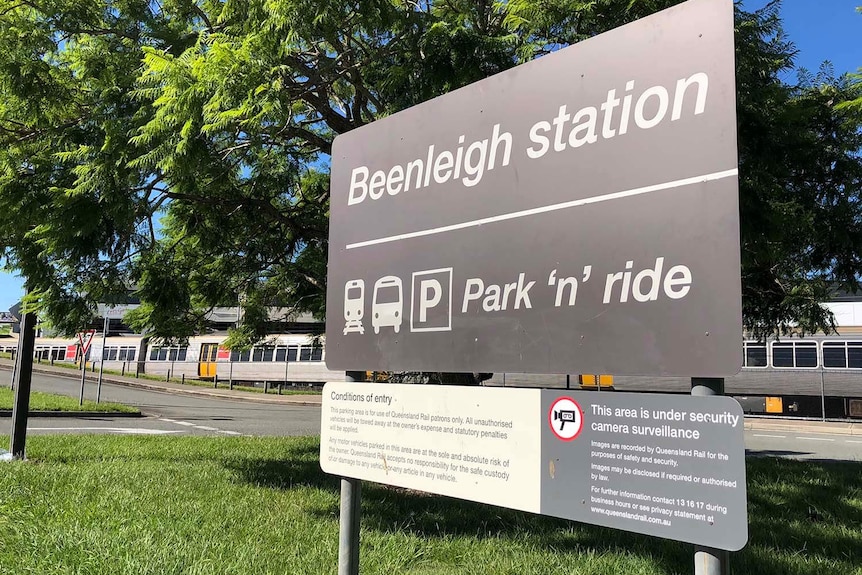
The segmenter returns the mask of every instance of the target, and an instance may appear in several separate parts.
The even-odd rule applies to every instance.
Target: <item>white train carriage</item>
[[[255,382],[323,383],[327,381],[344,381],[345,373],[326,369],[325,350],[322,343],[305,334],[272,335],[260,344],[247,351],[232,351],[223,346],[225,335],[191,337],[187,344],[166,346],[150,344],[138,335],[112,336],[104,340],[98,333],[89,345],[85,355],[89,367],[96,369],[102,361],[105,369],[128,375],[145,374],[177,378],[213,380],[217,377],[220,381]],[[82,346],[76,338],[37,338],[33,358],[40,363],[76,363],[80,361]],[[0,342],[0,352],[15,353],[18,347],[17,337]]]
[[[270,336],[262,343],[246,351],[232,351],[223,346],[225,336],[213,335],[190,338],[186,345],[161,346],[157,345],[139,346],[136,353],[128,338],[108,338],[105,354],[102,354],[101,345],[93,344],[94,350],[93,357],[104,355],[106,369],[145,373],[154,375],[198,379],[243,382],[265,382],[322,383],[328,381],[339,381],[344,379],[344,373],[326,369],[323,346],[308,336],[300,334]]]

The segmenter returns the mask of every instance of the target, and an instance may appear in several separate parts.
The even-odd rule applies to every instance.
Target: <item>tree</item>
[[[335,135],[678,2],[674,0],[546,0],[411,2],[400,0],[335,1],[193,0],[100,0],[83,4],[70,0],[23,0],[0,11],[0,249],[6,264],[27,278],[29,304],[65,332],[76,331],[89,320],[96,302],[134,287],[143,305],[127,319],[137,328],[162,337],[184,337],[200,329],[211,306],[242,303],[244,323],[231,337],[235,345],[247,345],[266,334],[266,306],[277,304],[323,317],[326,274],[329,151]],[[755,15],[737,11],[745,324],[759,334],[786,330],[795,322],[806,329],[829,327],[829,317],[819,305],[837,284],[854,289],[860,269],[859,113],[840,104],[858,96],[858,88],[845,79],[819,77],[795,87],[783,84],[777,75],[792,65],[792,48],[781,36],[777,2]]]
[[[781,31],[778,2],[773,2],[757,14],[739,14],[737,29],[737,68],[743,292],[743,312],[745,327],[755,335],[786,334],[800,328],[805,333],[817,330],[830,331],[834,326],[830,313],[820,305],[838,290],[855,292],[859,284],[862,231],[860,196],[862,189],[862,161],[859,154],[862,149],[862,115],[842,105],[862,94],[847,78],[834,79],[828,69],[816,76],[804,75],[795,87],[780,82],[778,74],[792,69],[794,50]]]

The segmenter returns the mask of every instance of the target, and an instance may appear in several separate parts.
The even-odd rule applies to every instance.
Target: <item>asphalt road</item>
[[[241,435],[274,436],[311,435],[320,433],[320,408],[300,405],[264,404],[245,401],[179,395],[108,384],[102,384],[101,401],[116,402],[138,407],[146,418],[30,418],[28,429],[36,434],[53,431],[72,432],[76,430],[92,432],[132,433],[131,429],[149,430],[140,433],[158,433],[162,432],[207,435]],[[34,373],[32,390],[79,397],[81,383],[74,379]],[[85,399],[95,399],[96,385],[88,382],[85,389]]]
[[[789,457],[794,459],[815,460],[833,460],[862,461],[862,436],[853,436],[812,433],[808,431],[792,432],[778,431],[746,430],[745,435],[745,444],[748,455]]]
[[[28,430],[33,433],[105,433],[155,435],[159,434],[276,436],[315,435],[320,433],[320,408],[315,406],[268,404],[218,398],[193,397],[107,384],[103,384],[102,400],[137,406],[147,416],[142,418],[114,418],[110,417],[90,418],[30,418]],[[862,461],[862,436],[817,433],[807,429],[795,431],[747,430],[745,434],[745,444],[749,455],[778,456],[814,460],[841,460]],[[79,397],[80,383],[74,379],[34,373],[33,390]],[[95,399],[95,384],[87,383],[85,398]],[[11,425],[11,420],[0,420],[0,426]],[[7,372],[0,376],[0,381],[6,380]]]

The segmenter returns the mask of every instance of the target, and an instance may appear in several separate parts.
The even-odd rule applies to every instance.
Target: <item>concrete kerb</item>
[[[86,418],[90,419],[99,418],[139,418],[146,417],[142,412],[121,412],[87,411],[56,411],[30,410],[28,416],[34,418]],[[7,418],[12,416],[12,410],[1,409],[0,412],[0,418]]]
[[[168,382],[161,382],[123,377],[112,375],[103,375],[102,382],[150,391],[189,396],[212,398],[228,399],[260,403],[306,406],[321,406],[322,397],[318,395],[266,395],[238,390],[225,390],[200,388]],[[71,370],[34,365],[33,372],[80,381],[80,372],[76,370]],[[98,373],[87,372],[87,384],[96,385]],[[0,370],[11,371],[11,361],[0,361]]]
[[[746,417],[745,424],[745,430],[775,431],[821,433],[826,434],[858,436],[862,436],[862,423],[821,421],[811,420],[781,420],[772,418]]]

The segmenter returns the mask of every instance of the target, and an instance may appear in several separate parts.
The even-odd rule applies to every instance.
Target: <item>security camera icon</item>
[[[557,438],[563,441],[571,441],[580,434],[584,424],[583,410],[573,398],[569,397],[558,397],[551,405],[548,411],[547,419],[550,430]]]
[[[565,410],[562,409],[553,411],[553,417],[554,421],[560,421],[560,425],[559,429],[562,433],[567,422],[575,423],[577,416],[575,410]]]

